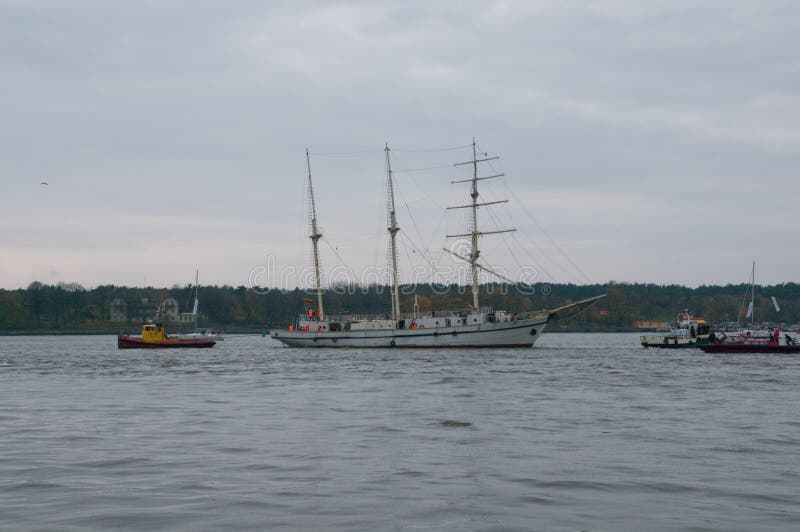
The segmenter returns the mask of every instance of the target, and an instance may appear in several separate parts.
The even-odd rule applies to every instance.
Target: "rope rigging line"
[[[543,266],[543,263],[536,259],[528,250],[526,246],[520,246],[524,252],[528,254],[528,257],[533,266],[542,272],[552,282],[556,282],[556,278]],[[549,260],[547,253],[541,248],[535,240],[531,240],[531,241],[537,249],[542,257]],[[517,260],[516,256],[506,239],[507,235],[502,233],[502,235],[504,242],[508,248],[515,260]],[[494,223],[499,225],[499,221],[495,215],[490,210],[490,217],[493,219]],[[553,264],[558,267],[561,271],[566,273],[563,267],[561,267],[558,263],[553,261]],[[511,213],[509,213],[513,226],[517,226]],[[511,239],[516,240],[516,233]],[[519,263],[518,266],[523,267]]]
[[[298,269],[302,269],[301,264],[305,264],[301,256],[305,255],[306,249],[307,224],[300,224],[299,233],[299,239],[296,248],[296,256],[294,264]],[[309,198],[307,187],[302,187],[302,195],[303,201],[298,203],[300,206],[300,214],[297,219],[300,220],[307,217],[308,212]]]
[[[432,258],[427,250],[419,248],[407,235],[401,233],[401,238],[405,239],[405,243],[416,252],[426,261],[431,264]]]
[[[385,153],[383,149],[376,150],[372,149],[369,150],[363,150],[347,152],[323,152],[309,151],[309,155],[320,157],[333,158],[356,158]],[[421,149],[404,149],[392,148],[392,152],[415,153],[436,153],[452,151],[469,148],[472,145],[455,146],[441,148]]]
[[[527,242],[532,244],[539,256],[539,259],[529,250],[528,246],[520,246],[523,251],[534,266],[538,268],[549,278],[551,282],[558,282],[556,276],[552,275],[544,266],[542,260],[546,261],[555,266],[561,272],[568,277],[571,274],[557,261],[552,259],[549,253],[539,243],[536,239],[528,239]]]
[[[536,269],[540,271],[552,282],[557,282],[556,278],[539,262],[534,259],[532,255],[529,254],[529,258],[531,263]],[[511,253],[515,258],[516,261],[517,259],[512,249]],[[511,236],[511,240],[516,240],[516,236]],[[527,252],[526,248],[522,247],[523,250]],[[505,239],[506,235],[502,235]]]
[[[452,168],[452,163],[447,165],[443,165],[424,167],[403,169],[397,170],[393,170],[393,174],[399,174],[414,173],[433,170],[443,169],[447,169]]]
[[[365,151],[347,152],[310,152],[308,154],[316,157],[331,158],[353,158],[364,157],[378,154],[383,153],[383,150],[363,150]]]
[[[406,200],[402,196],[398,189],[398,194],[402,203],[406,208],[408,215],[416,234],[417,238],[419,238],[420,242],[424,242],[425,240],[422,235],[421,231],[420,231],[412,212]],[[409,239],[416,249],[416,246],[410,238]]]
[[[538,229],[539,229],[562,256],[587,283],[592,284],[592,280],[583,271],[567,254],[555,241],[546,229],[540,224],[536,218],[526,207],[523,202],[520,202],[523,212],[531,219]],[[508,186],[508,185],[504,180],[503,184],[509,194],[513,196],[514,194]]]
[[[409,153],[436,153],[441,152],[454,151],[464,149],[471,148],[471,143],[466,145],[462,145],[442,148],[424,149],[404,149],[392,148],[392,151],[404,152]]]
[[[445,211],[445,206],[437,201],[434,195],[427,192],[417,181],[414,177],[413,173],[406,174],[405,178],[406,177],[411,180],[415,187],[419,190],[422,195],[421,198],[429,200],[439,209]]]
[[[339,254],[337,248],[333,246],[329,240],[325,237],[323,237],[322,240],[333,252],[339,261],[340,264],[345,267],[349,269],[350,267],[349,265],[345,263]]]

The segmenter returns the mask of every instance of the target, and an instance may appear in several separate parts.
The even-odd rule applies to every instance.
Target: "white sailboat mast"
[[[387,170],[389,223],[388,231],[390,235],[392,278],[392,314],[393,319],[400,319],[399,290],[397,256],[396,234],[399,230],[396,219],[395,202],[393,186],[393,181],[390,158],[390,150],[387,142],[385,149]]]
[[[309,153],[306,148],[306,154],[308,173],[308,185],[310,200],[310,220],[311,230],[310,239],[312,240],[313,254],[313,259],[315,271],[315,279],[319,319],[323,321],[324,317],[322,290],[320,268],[320,259],[319,255],[318,242],[322,235],[318,230],[314,195]]]
[[[750,305],[751,323],[755,323],[755,318],[754,295],[754,291],[755,269],[755,261],[753,261],[751,276],[751,300]]]
[[[741,324],[740,317],[743,310],[745,313],[744,319],[750,319],[752,324],[755,322],[754,309],[754,290],[755,268],[755,261],[753,261],[751,273],[751,284],[749,288],[751,299],[746,309],[745,308],[746,297],[748,292],[745,291],[737,318],[737,324]]]
[[[195,291],[195,296],[193,310],[195,330],[197,330],[198,326],[198,321],[199,299],[199,270],[196,270]]]

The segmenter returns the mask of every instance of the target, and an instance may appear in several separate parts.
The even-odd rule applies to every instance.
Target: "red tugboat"
[[[172,337],[167,334],[162,324],[158,322],[152,322],[142,326],[142,333],[141,337],[120,334],[118,337],[118,349],[137,348],[208,348],[212,347],[216,344],[216,340],[212,338],[201,338],[181,339],[177,337]]]
[[[782,339],[779,329],[775,329],[773,334],[767,336],[755,335],[749,332],[736,334],[729,336],[723,333],[712,333],[709,338],[709,343],[697,346],[707,353],[800,353],[800,345],[796,339],[786,334]]]

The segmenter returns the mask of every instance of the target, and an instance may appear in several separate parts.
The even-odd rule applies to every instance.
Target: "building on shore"
[[[645,330],[661,331],[670,329],[668,321],[658,320],[639,320],[634,322],[634,327],[638,329]]]

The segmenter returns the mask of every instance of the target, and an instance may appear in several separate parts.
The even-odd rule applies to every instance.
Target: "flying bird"
[[[42,185],[49,186],[49,185],[46,181],[42,181],[40,184]]]

